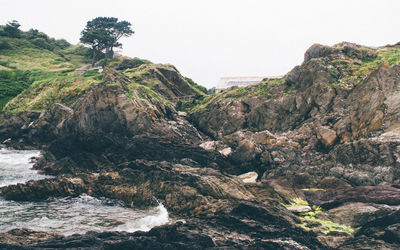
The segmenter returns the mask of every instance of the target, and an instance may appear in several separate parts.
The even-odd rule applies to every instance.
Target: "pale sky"
[[[0,0],[0,25],[14,19],[20,22],[22,31],[35,28],[55,38],[64,38],[74,44],[78,43],[81,31],[89,20],[99,16],[111,16],[131,22],[135,34],[130,38],[122,39],[124,55],[143,58],[158,63],[169,63],[175,65],[182,74],[209,88],[217,85],[220,77],[233,76],[272,76],[283,75],[302,62],[305,50],[314,43],[330,45],[343,41],[348,41],[370,46],[380,46],[400,42],[400,0],[274,0],[151,0],[96,0]]]

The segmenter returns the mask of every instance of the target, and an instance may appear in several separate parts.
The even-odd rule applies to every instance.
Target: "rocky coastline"
[[[314,44],[306,53],[304,62],[279,80],[267,79],[260,85],[234,89],[205,100],[190,87],[176,69],[154,66],[145,77],[158,79],[152,90],[167,100],[177,100],[184,96],[196,96],[195,107],[189,110],[179,110],[182,104],[168,102],[149,96],[144,98],[139,90],[129,88],[120,80],[107,76],[101,83],[94,85],[71,105],[57,103],[40,113],[29,111],[4,116],[0,121],[0,139],[9,147],[42,149],[43,155],[36,162],[34,168],[57,178],[29,182],[0,188],[0,196],[13,200],[42,200],[52,197],[78,196],[84,193],[94,196],[116,199],[135,207],[145,207],[154,204],[154,197],[163,202],[173,220],[170,224],[154,228],[148,232],[90,232],[83,235],[63,236],[48,232],[37,232],[25,229],[16,229],[0,235],[0,248],[20,249],[43,248],[160,249],[213,248],[236,249],[395,249],[400,246],[400,137],[398,108],[400,104],[400,65],[380,64],[357,81],[350,77],[357,74],[345,65],[378,59],[380,51],[391,48],[371,49],[348,43],[343,43],[332,47]],[[129,81],[138,81],[127,72],[120,72]],[[252,171],[253,180],[247,181],[242,175]],[[263,95],[255,95],[260,89],[264,90]]]

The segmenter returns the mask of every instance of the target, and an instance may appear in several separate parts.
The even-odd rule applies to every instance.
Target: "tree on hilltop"
[[[21,26],[18,21],[14,20],[11,20],[13,21],[7,23],[4,28],[3,31],[5,35],[10,37],[19,38],[20,36],[21,31],[19,29],[20,25]]]
[[[114,53],[113,48],[121,48],[122,44],[117,41],[123,37],[127,37],[131,36],[134,32],[131,28],[131,23],[124,21],[118,21],[118,18],[112,17],[98,17],[87,22],[85,29],[81,32],[81,36],[80,40],[83,44],[87,44],[91,47],[93,55],[92,62],[93,66],[98,57],[105,51],[106,58],[112,58]]]

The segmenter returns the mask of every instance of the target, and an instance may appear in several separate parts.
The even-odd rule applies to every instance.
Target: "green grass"
[[[174,100],[168,100],[156,92],[158,86],[162,85],[162,83],[159,79],[156,72],[160,69],[164,69],[170,71],[175,71],[175,68],[171,65],[151,64],[147,63],[133,68],[129,68],[123,71],[123,74],[129,78],[132,83],[130,89],[136,89],[139,91],[142,98],[149,100],[151,99],[151,97],[161,101],[169,105],[173,105]],[[186,78],[182,77],[182,80],[186,81],[189,87],[200,96],[206,95],[203,91],[200,86],[193,82],[190,78]]]
[[[70,104],[80,96],[92,85],[100,82],[100,80],[95,77],[85,77],[71,73],[49,72],[35,72],[32,77],[34,80],[32,84],[17,96],[9,101],[3,108],[3,112],[6,113],[12,114],[27,110],[32,111],[37,111],[39,112],[48,108],[55,103],[59,103]]]
[[[342,232],[351,235],[354,233],[354,229],[351,227],[343,224],[339,224],[332,221],[319,219],[318,216],[319,213],[323,213],[323,208],[314,205],[309,207],[311,207],[311,211],[307,212],[300,213],[299,216],[300,220],[302,223],[297,225],[308,231],[318,230],[318,227],[322,226],[323,229],[320,231],[324,234],[327,234],[331,232]],[[310,206],[308,202],[298,197],[293,199],[289,204],[281,204],[287,208],[291,207]],[[316,226],[316,224],[320,224],[320,226]]]
[[[97,81],[94,77],[95,74],[83,76],[77,76],[72,73],[75,69],[88,63],[88,59],[85,55],[88,49],[78,45],[71,45],[64,41],[52,39],[42,33],[41,43],[36,43],[38,40],[28,38],[30,34],[29,32],[22,33],[23,38],[15,38],[0,36],[0,44],[6,44],[7,46],[0,50],[0,111],[7,113],[14,113],[26,110],[40,111],[48,107],[55,102],[67,102],[76,98],[75,93],[79,96],[87,87]]]
[[[149,87],[133,82],[132,83],[128,85],[129,92],[128,93],[128,97],[133,98],[132,94],[131,93],[132,91],[136,91],[137,92],[139,97],[142,99],[149,101],[150,103],[154,103],[155,99],[156,100],[170,106],[173,106],[173,103],[170,101],[164,98],[156,92]]]
[[[377,58],[361,61],[349,59],[336,59],[331,61],[331,63],[335,68],[331,73],[332,77],[338,80],[330,84],[333,86],[344,85],[350,86],[358,84],[368,77],[371,73],[377,69],[382,65],[393,66],[400,63],[400,47],[396,47],[382,48],[376,50]],[[341,73],[338,77],[339,70]]]
[[[309,206],[309,203],[306,201],[298,197],[297,197],[293,199],[292,200],[289,204],[281,204],[287,208],[290,207],[307,206]]]
[[[349,235],[353,235],[354,231],[355,230],[351,227],[343,224],[339,224],[332,221],[319,219],[314,215],[310,215],[312,216],[305,216],[301,218],[302,223],[298,225],[308,231],[312,231],[318,228],[314,226],[311,226],[312,222],[316,222],[320,224],[326,229],[321,230],[322,234],[327,234],[331,232],[340,232],[345,233]]]

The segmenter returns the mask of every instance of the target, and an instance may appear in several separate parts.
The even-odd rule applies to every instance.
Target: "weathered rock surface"
[[[306,198],[310,203],[329,208],[335,207],[341,204],[348,202],[355,202],[372,203],[379,204],[396,205],[400,205],[400,189],[390,186],[360,186],[356,187],[340,189],[330,189],[319,191],[305,191],[304,193]]]
[[[185,223],[179,222],[169,225],[158,227],[153,229],[147,233],[139,232],[134,233],[114,232],[107,232],[101,233],[89,232],[84,235],[74,235],[67,237],[58,237],[45,241],[34,244],[30,247],[45,248],[77,248],[84,247],[113,249],[117,248],[128,249],[159,249],[163,248],[168,249],[185,249],[192,248],[196,249],[213,248],[220,248],[241,249],[245,248],[268,249],[330,249],[325,247],[308,233],[303,230],[294,227],[280,216],[276,216],[273,211],[264,208],[253,204],[241,203],[232,207],[229,211],[220,213],[213,217],[194,219],[188,219]],[[1,243],[0,247],[16,247],[13,244]],[[20,249],[27,249],[21,246]]]
[[[162,201],[174,219],[185,219],[186,223],[179,222],[155,228],[148,232],[125,233],[119,232],[90,233],[67,237],[23,230],[0,234],[0,247],[7,248],[142,248],[147,249],[208,248],[321,249],[331,246],[345,249],[366,248],[396,248],[400,244],[398,231],[400,192],[398,180],[400,176],[400,125],[399,106],[400,65],[380,64],[366,76],[351,80],[353,71],[345,67],[371,61],[378,57],[377,50],[348,43],[343,43],[333,47],[314,45],[306,52],[304,63],[296,67],[280,81],[263,85],[261,94],[252,94],[253,86],[243,90],[237,89],[212,98],[188,116],[178,112],[171,103],[184,97],[198,94],[173,67],[142,65],[139,71],[126,69],[122,81],[134,81],[141,85],[130,89],[119,81],[113,83],[112,77],[103,83],[92,87],[69,107],[59,103],[40,114],[26,112],[0,120],[0,140],[8,140],[7,145],[22,148],[32,147],[44,149],[44,153],[34,167],[57,178],[31,182],[0,188],[0,195],[6,199],[23,200],[41,200],[50,197],[77,196],[83,193],[116,199],[137,207],[153,205],[154,197]],[[328,219],[341,223],[345,220],[357,229],[353,238],[338,232],[324,235],[306,231],[297,226],[301,223],[298,217],[281,205],[297,197],[305,198],[310,204],[293,213],[308,212],[313,205],[322,206]],[[163,98],[142,97],[149,88]],[[32,236],[32,240],[22,239],[20,235]]]

